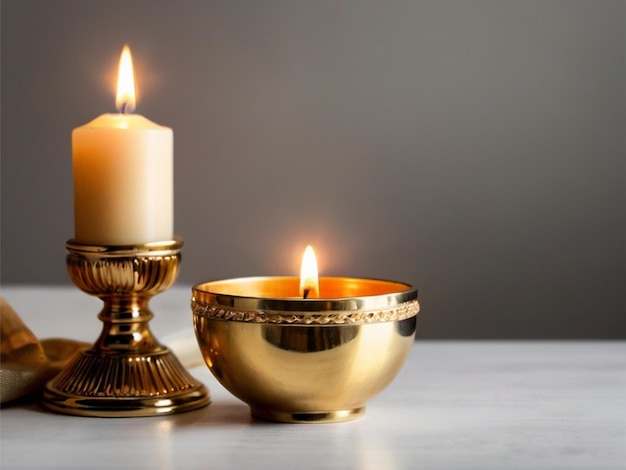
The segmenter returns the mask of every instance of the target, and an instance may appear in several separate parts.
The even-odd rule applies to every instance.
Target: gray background
[[[67,283],[64,242],[73,235],[70,131],[104,112],[114,112],[115,75],[121,47],[128,42],[133,52],[140,95],[137,112],[175,130],[175,228],[186,242],[180,285],[233,276],[295,274],[305,244],[316,246],[322,274],[390,278],[418,285],[423,306],[418,334],[426,338],[626,338],[625,310],[626,8],[624,1],[175,1],[2,0],[2,283]]]

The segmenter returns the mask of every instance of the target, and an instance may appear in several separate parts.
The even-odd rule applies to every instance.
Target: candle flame
[[[135,108],[135,87],[131,53],[128,45],[125,45],[121,54],[119,65],[117,86],[116,105],[118,111],[123,114],[132,113]]]
[[[304,298],[319,298],[319,293],[318,270],[316,256],[313,249],[309,244],[305,250],[302,259],[300,278],[300,295]]]

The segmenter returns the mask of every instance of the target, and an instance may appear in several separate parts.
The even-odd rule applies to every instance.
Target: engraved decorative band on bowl
[[[356,325],[361,324],[403,320],[418,314],[420,308],[418,300],[410,300],[387,310],[359,311],[306,312],[288,312],[290,313],[271,311],[249,311],[233,309],[228,309],[218,306],[208,305],[198,301],[194,298],[191,305],[193,314],[210,319],[245,322],[262,323],[316,325],[344,325],[351,324]]]

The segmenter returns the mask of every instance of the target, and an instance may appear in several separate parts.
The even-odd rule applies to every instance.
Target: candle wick
[[[311,289],[310,288],[307,288],[303,289],[303,299],[307,299],[307,298],[309,294]]]
[[[121,106],[121,113],[125,115],[126,114],[127,114],[128,103],[127,102],[123,102]]]

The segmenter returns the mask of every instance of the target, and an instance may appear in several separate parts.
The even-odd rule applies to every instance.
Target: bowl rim
[[[219,308],[249,311],[293,312],[301,313],[334,312],[341,311],[345,312],[387,310],[394,309],[403,304],[410,302],[417,301],[418,289],[407,283],[382,279],[333,276],[321,276],[319,281],[351,282],[386,285],[391,291],[386,293],[348,297],[326,298],[322,297],[312,299],[251,296],[225,293],[220,291],[211,290],[211,286],[223,286],[230,283],[245,282],[266,282],[270,280],[294,282],[299,282],[299,278],[295,276],[253,276],[209,281],[196,284],[192,288],[192,300],[195,304]]]

